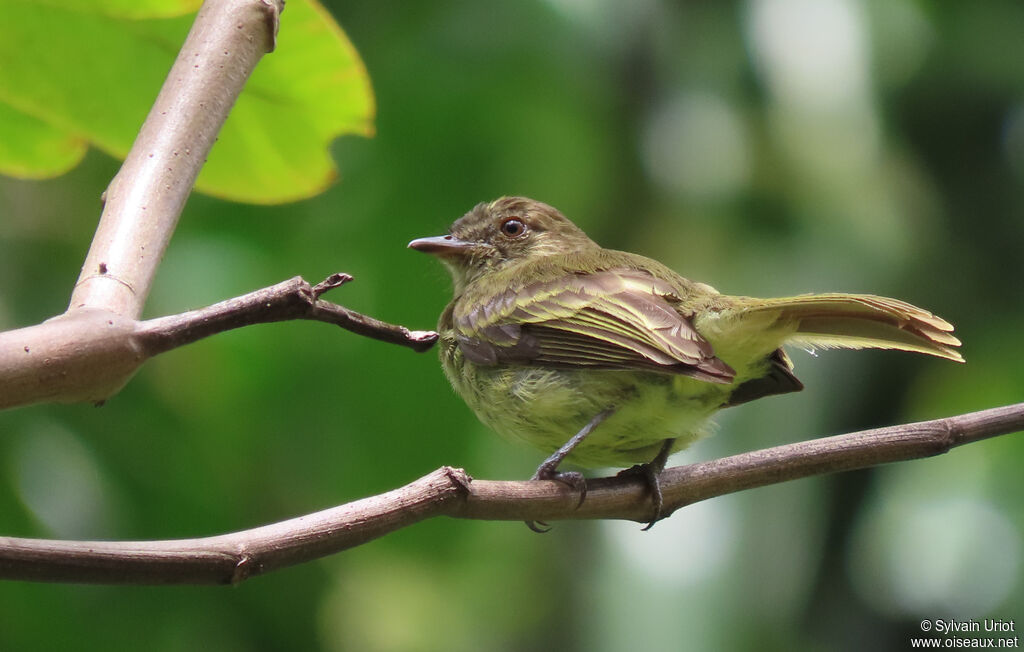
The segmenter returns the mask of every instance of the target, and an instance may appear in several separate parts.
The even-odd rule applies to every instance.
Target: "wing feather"
[[[546,364],[558,367],[573,367],[650,370],[687,375],[717,383],[730,383],[735,371],[715,356],[711,346],[694,328],[688,317],[676,309],[677,298],[671,285],[641,270],[614,269],[588,274],[574,274],[509,290],[466,310],[455,309],[454,322],[460,345],[469,358],[481,364],[510,363]]]

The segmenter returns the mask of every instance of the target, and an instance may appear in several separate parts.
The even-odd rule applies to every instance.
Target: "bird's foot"
[[[616,477],[640,476],[646,484],[650,493],[653,506],[653,514],[652,518],[641,531],[646,531],[652,528],[654,524],[662,518],[662,512],[664,501],[658,478],[661,469],[655,469],[651,463],[644,463],[635,465],[618,473]]]
[[[654,524],[663,518],[662,512],[664,505],[664,500],[659,481],[659,475],[664,469],[674,441],[670,439],[665,441],[657,456],[650,462],[635,465],[618,473],[616,477],[640,476],[645,482],[651,495],[653,511],[652,518],[641,531],[646,531],[652,528]]]
[[[576,508],[582,505],[586,497],[587,491],[587,485],[585,477],[580,472],[572,471],[564,471],[546,470],[543,464],[531,478],[531,480],[553,480],[564,484],[574,490],[579,492],[579,498]]]
[[[614,412],[614,408],[610,408],[598,414],[567,442],[544,461],[533,475],[532,480],[555,480],[579,491],[580,496],[576,508],[578,509],[585,499],[587,490],[585,478],[579,472],[557,472],[557,467],[572,451],[575,447],[589,435],[591,431]],[[529,520],[525,522],[530,529],[539,533],[547,532],[551,529],[546,522]]]
[[[587,489],[586,479],[581,473],[574,471],[561,472],[550,466],[547,461],[537,469],[530,480],[551,480],[559,482],[578,492],[579,497],[576,508],[582,505],[586,497]],[[533,532],[544,533],[551,529],[547,522],[529,520],[524,522]]]

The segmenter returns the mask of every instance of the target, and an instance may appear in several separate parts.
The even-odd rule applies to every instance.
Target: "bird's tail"
[[[756,316],[762,312],[765,317],[777,312],[779,324],[788,324],[791,333],[784,342],[820,348],[868,348],[893,349],[923,353],[960,362],[965,361],[956,348],[962,343],[952,334],[953,326],[941,318],[908,303],[890,298],[871,295],[833,293],[760,300],[741,306],[742,319]]]

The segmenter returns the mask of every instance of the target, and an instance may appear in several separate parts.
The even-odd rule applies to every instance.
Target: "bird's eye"
[[[505,219],[501,224],[501,230],[503,234],[509,237],[518,237],[523,235],[526,231],[526,226],[522,220],[513,217]]]

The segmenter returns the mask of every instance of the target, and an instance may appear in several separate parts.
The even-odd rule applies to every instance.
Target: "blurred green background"
[[[885,293],[926,307],[956,324],[968,365],[891,352],[792,352],[805,392],[763,400],[719,415],[717,434],[672,459],[678,464],[845,431],[954,414],[1024,400],[1024,282],[1024,5],[1017,0],[959,3],[900,0],[755,0],[719,3],[597,0],[327,3],[365,59],[379,105],[375,139],[343,138],[333,146],[342,181],[312,201],[258,208],[197,196],[191,198],[157,277],[146,314],[156,316],[198,307],[300,274],[313,281],[340,270],[357,278],[330,298],[383,319],[428,329],[449,297],[449,278],[437,262],[404,249],[410,238],[437,234],[478,201],[522,193],[558,206],[603,245],[644,253],[727,293],[771,296],[828,290]],[[818,650],[907,649],[923,618],[1004,618],[1023,623],[1024,439],[1017,434],[956,449],[946,456],[754,490],[690,506],[645,534],[634,522],[560,523],[543,537],[518,524],[432,520],[337,556],[228,587],[99,587],[0,582],[0,649],[448,650]],[[0,413],[0,535],[126,539],[204,536],[259,525],[395,488],[447,463],[492,480],[528,478],[542,455],[501,440],[481,426],[447,386],[433,352],[420,355],[311,322],[254,326],[157,357],[107,405],[37,406]],[[119,163],[95,151],[69,175],[47,182],[0,181],[0,328],[30,325],[63,311],[100,212],[98,197]]]

